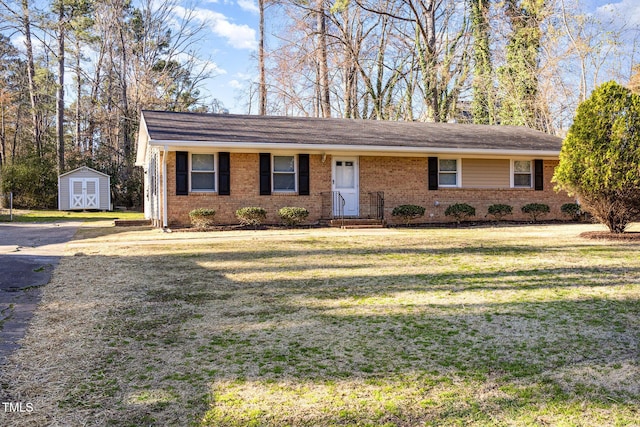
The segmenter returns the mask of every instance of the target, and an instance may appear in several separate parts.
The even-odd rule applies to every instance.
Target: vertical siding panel
[[[60,185],[59,192],[60,202],[60,206],[62,210],[69,210],[70,205],[69,184],[69,176],[65,176],[60,178]]]
[[[463,158],[461,171],[462,177],[462,188],[510,188],[510,161],[507,159],[475,159]]]
[[[96,175],[99,179],[99,184],[100,210],[109,210],[110,208],[109,204],[110,200],[109,181],[107,177]]]

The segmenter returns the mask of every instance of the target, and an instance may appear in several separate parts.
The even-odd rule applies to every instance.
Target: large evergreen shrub
[[[589,98],[579,105],[574,121],[562,146],[559,163],[552,180],[557,183],[556,190],[563,190],[578,197],[582,206],[600,222],[604,224],[614,233],[623,233],[628,224],[640,218],[640,137],[640,97],[624,87],[614,82],[608,82],[595,89]]]

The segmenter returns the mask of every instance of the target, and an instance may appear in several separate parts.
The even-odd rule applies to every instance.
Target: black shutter
[[[230,152],[219,152],[218,155],[218,195],[230,195]]]
[[[309,154],[298,154],[298,195],[310,195],[310,173]]]
[[[534,162],[534,189],[538,191],[542,191],[544,187],[543,160],[537,159]]]
[[[438,190],[438,157],[428,157],[428,190]]]
[[[180,152],[176,152],[176,195],[188,195],[188,152],[178,151]]]
[[[260,195],[271,195],[271,155],[268,153],[259,153],[260,181]]]

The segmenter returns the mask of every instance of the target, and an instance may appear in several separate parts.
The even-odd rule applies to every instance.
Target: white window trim
[[[272,152],[271,157],[271,187],[272,193],[285,194],[296,194],[298,191],[298,155],[291,153],[279,153],[273,154]],[[294,169],[293,173],[294,177],[294,190],[279,190],[275,189],[275,181],[274,176],[279,173],[282,174],[291,174],[291,172],[275,172],[275,162],[274,157],[293,157],[294,163]]]
[[[533,170],[534,170],[534,159],[511,159],[510,164],[510,188],[518,188],[522,189],[533,188],[534,182]],[[530,165],[530,186],[515,186],[515,161],[528,161]]]
[[[461,158],[443,157],[438,157],[438,188],[459,188],[462,181],[461,176],[461,165],[462,161]],[[440,160],[456,160],[456,185],[446,185],[440,183]],[[454,173],[452,172],[446,171],[443,173]]]
[[[189,177],[188,175],[189,183],[189,192],[198,193],[217,193],[217,167],[216,169],[217,161],[217,157],[215,153],[207,152],[189,152],[188,160],[189,162]],[[192,173],[214,173],[214,189],[192,189]],[[213,155],[213,171],[193,171],[192,166],[192,155]]]

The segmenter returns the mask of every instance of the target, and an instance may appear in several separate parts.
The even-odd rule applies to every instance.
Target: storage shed
[[[58,179],[58,206],[59,210],[101,210],[105,211],[110,210],[111,203],[110,192],[110,176],[88,167],[84,166],[60,175]]]

